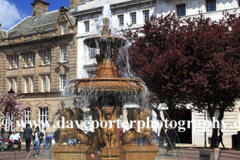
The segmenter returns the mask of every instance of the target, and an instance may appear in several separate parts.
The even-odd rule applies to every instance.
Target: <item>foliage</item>
[[[240,19],[234,14],[223,12],[223,18],[218,21],[213,21],[209,18],[205,18],[202,14],[195,18],[180,18],[172,13],[158,18],[154,17],[150,18],[141,29],[135,30],[132,29],[124,31],[124,35],[131,43],[129,49],[130,63],[133,70],[146,84],[150,91],[154,93],[162,103],[166,103],[171,111],[175,106],[185,107],[185,104],[191,103],[194,109],[200,111],[207,110],[211,119],[218,108],[220,112],[218,119],[220,122],[224,116],[224,111],[233,111],[235,104],[235,99],[239,97],[240,85],[239,71],[240,65],[240,56],[239,58],[240,48],[239,44],[240,36]],[[211,146],[213,147],[218,134],[214,132]]]
[[[3,93],[1,94],[0,95],[0,118],[1,122],[5,118],[11,115],[11,116],[13,119],[14,120],[20,120],[22,117],[25,111],[25,106],[24,106],[20,103],[19,98],[17,95],[18,94],[14,94],[11,100],[10,99],[8,94],[7,93]],[[3,128],[1,129],[2,135],[4,130],[4,129]],[[1,126],[3,127],[5,126]]]

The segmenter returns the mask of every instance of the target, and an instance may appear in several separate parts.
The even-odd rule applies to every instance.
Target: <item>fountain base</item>
[[[157,145],[150,145],[152,146],[147,145],[141,146],[135,145],[124,145],[126,146],[121,146],[121,153],[120,160],[154,160],[159,154],[159,150]]]
[[[121,154],[120,153],[118,148],[116,147],[112,148],[108,147],[105,147],[102,151],[101,155],[100,153],[100,158],[98,159],[103,160],[121,160],[120,157]]]
[[[154,160],[159,154],[159,150],[157,145],[153,145],[149,146],[149,145],[140,146],[131,144],[123,146],[114,147],[112,148],[106,147],[103,149],[101,154],[97,156],[97,152],[95,148],[90,146],[79,144],[78,144],[74,146],[59,146],[55,144],[52,150],[53,154],[53,157],[57,160],[73,160],[78,159],[87,160],[91,160],[90,153],[94,153],[96,156],[95,160],[146,160],[146,159],[150,160]]]
[[[96,150],[92,147],[88,146],[84,144],[77,144],[74,146],[60,146],[56,144],[53,147],[52,152],[53,157],[57,160],[74,160],[78,159],[87,160],[91,160],[90,154],[93,153],[96,155],[98,155],[97,154]]]

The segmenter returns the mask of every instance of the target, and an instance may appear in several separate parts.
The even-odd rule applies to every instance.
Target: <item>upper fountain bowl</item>
[[[108,49],[112,49],[124,47],[127,43],[127,40],[123,38],[114,36],[96,36],[94,37],[86,38],[84,41],[84,42],[88,47],[93,48],[103,48],[101,47],[106,46],[111,47]]]

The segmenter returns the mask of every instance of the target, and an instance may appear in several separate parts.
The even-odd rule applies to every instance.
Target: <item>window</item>
[[[62,75],[60,75],[60,91],[64,91],[63,90],[66,85],[67,79],[66,74]]]
[[[39,117],[40,125],[40,129],[41,131],[44,127],[44,123],[45,124],[47,120],[48,122],[48,108],[39,108]]]
[[[45,59],[46,55],[46,51],[43,51],[42,54],[42,65],[46,65],[46,60]]]
[[[62,62],[67,62],[67,47],[63,47],[62,49],[61,47],[61,51],[60,60]]]
[[[51,79],[49,74],[48,79],[48,91],[50,92],[51,83]]]
[[[28,93],[29,91],[29,78],[25,78],[25,93]]]
[[[131,24],[136,24],[136,11],[135,13],[131,13],[130,15],[131,19]]]
[[[13,61],[13,56],[10,56],[9,59],[10,65],[10,69],[14,68],[13,67],[12,63]]]
[[[25,111],[24,113],[23,111],[23,121],[26,125],[27,124],[29,123],[31,119],[30,118],[30,108],[26,108]]]
[[[66,25],[65,24],[61,26],[62,30],[62,35],[66,34]]]
[[[12,86],[13,88],[13,79],[9,79],[9,90],[10,90]]]
[[[5,131],[9,131],[9,130],[11,126],[11,130],[14,130],[13,121],[13,116],[11,116],[11,122],[9,122],[10,118],[10,116],[8,112],[7,112],[6,116],[5,127]]]
[[[14,78],[15,84],[15,86],[14,91],[17,92],[17,78]]]
[[[92,48],[90,49],[89,50],[89,58],[91,59],[95,59],[96,55],[96,49]]]
[[[149,10],[145,10],[147,11],[143,11],[143,14],[144,22],[149,19]]]
[[[31,57],[32,61],[32,66],[35,66],[35,53],[32,53],[32,59]]]
[[[30,66],[28,64],[29,54],[25,54],[25,67],[26,67]]]
[[[46,90],[46,76],[42,76],[42,92],[45,92]]]
[[[124,26],[124,15],[119,15],[118,18],[119,22],[119,26]]]
[[[94,74],[94,71],[88,71],[87,74],[88,74],[88,78],[92,78]]]
[[[51,50],[49,50],[48,58],[49,62],[50,65],[51,63]]]
[[[207,12],[211,11],[215,11],[216,9],[216,0],[206,0],[207,10]]]
[[[177,5],[177,16],[185,16],[186,14],[186,5],[184,4],[180,4],[182,5]]]
[[[16,68],[18,68],[19,64],[19,55],[16,55]]]
[[[33,89],[34,83],[33,77],[31,77],[31,93],[33,93]]]
[[[84,24],[85,28],[85,32],[89,32],[90,30],[89,25],[89,21],[85,21]]]

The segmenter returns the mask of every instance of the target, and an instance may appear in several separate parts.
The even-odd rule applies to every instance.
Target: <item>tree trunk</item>
[[[3,138],[4,130],[5,126],[3,124],[1,127],[1,135],[3,139],[4,137]]]
[[[212,126],[213,128],[212,127],[212,132],[211,143],[210,148],[216,148],[217,146],[217,137],[218,129],[214,128],[214,126]],[[207,109],[209,113],[210,118],[213,124],[213,119],[215,111],[215,106],[211,106],[211,104],[208,104],[208,109]]]
[[[218,128],[213,128],[212,133],[211,146],[209,147],[214,148],[218,147],[217,146],[217,142],[218,132]]]
[[[217,128],[217,124],[215,124],[215,129],[214,127],[212,131],[212,135],[211,146],[209,147],[213,148],[217,148],[218,146],[217,141],[218,143],[218,129],[220,128]],[[219,127],[221,127],[221,122],[224,116],[224,111],[225,111],[224,107],[222,108],[220,108],[220,113],[218,119],[219,123]]]

